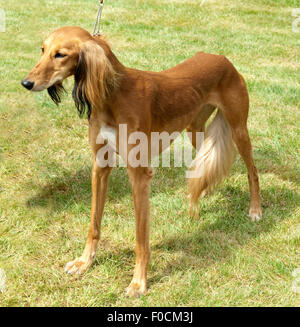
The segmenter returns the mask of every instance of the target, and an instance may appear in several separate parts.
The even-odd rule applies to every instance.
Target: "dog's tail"
[[[231,130],[220,109],[219,109],[214,119],[208,128],[203,143],[190,167],[190,176],[188,188],[189,188],[190,200],[190,215],[198,215],[198,207],[197,202],[199,197],[202,197],[206,194],[211,192],[217,184],[221,183],[224,178],[228,175],[235,159],[236,150],[233,142]]]

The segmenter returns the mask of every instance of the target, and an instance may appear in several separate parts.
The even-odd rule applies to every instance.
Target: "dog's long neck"
[[[106,99],[102,103],[99,107],[94,108],[94,113],[93,111],[92,116],[97,116],[96,120],[99,119],[105,123],[109,125],[115,125],[115,114],[117,113],[111,111],[111,105],[110,105],[113,100],[117,95],[120,87],[124,78],[126,79],[127,69],[118,59],[111,49],[108,43],[100,37],[94,37],[98,44],[104,51],[106,57],[113,70],[113,75],[111,81],[107,81],[107,84],[113,83],[109,89]]]
[[[101,46],[104,51],[107,58],[113,67],[116,73],[120,75],[122,75],[124,74],[126,69],[124,65],[120,62],[112,51],[110,47],[107,42],[100,37],[96,36],[94,38],[99,45]]]

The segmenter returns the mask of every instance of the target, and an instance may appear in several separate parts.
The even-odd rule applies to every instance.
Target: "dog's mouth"
[[[57,105],[61,102],[61,97],[65,90],[61,81],[57,82],[48,87],[48,86],[44,84],[40,84],[38,85],[28,79],[24,79],[21,84],[23,84],[21,85],[27,89],[27,90],[35,92],[39,92],[44,90],[47,89],[49,95],[53,102]]]
[[[50,97],[57,106],[61,101],[61,97],[65,90],[62,83],[61,82],[54,84],[47,88],[48,93]]]

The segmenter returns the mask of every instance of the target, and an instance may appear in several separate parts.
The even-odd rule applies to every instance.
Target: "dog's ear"
[[[65,90],[61,82],[58,84],[53,85],[47,89],[49,95],[55,104],[58,105],[61,101],[61,96],[64,91],[65,93]]]
[[[90,116],[92,107],[101,107],[106,100],[115,88],[117,81],[117,75],[105,53],[104,49],[95,41],[88,41],[83,46],[80,52],[77,66],[75,74],[75,82],[73,92],[73,98],[80,116],[82,117],[87,109],[88,119]]]

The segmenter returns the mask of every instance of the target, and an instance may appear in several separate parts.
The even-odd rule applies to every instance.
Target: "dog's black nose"
[[[24,79],[21,84],[27,89],[30,90],[33,88],[34,84],[34,82],[32,82],[26,79]]]

